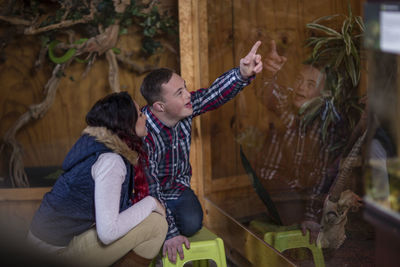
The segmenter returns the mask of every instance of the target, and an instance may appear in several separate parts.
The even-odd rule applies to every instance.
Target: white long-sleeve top
[[[157,205],[156,201],[153,197],[148,196],[119,214],[121,190],[127,171],[123,160],[121,156],[115,153],[110,152],[101,154],[95,163],[92,167],[91,171],[95,184],[95,203],[96,225],[97,234],[102,242],[107,245],[123,236],[147,217],[150,213],[156,209]],[[63,247],[51,245],[43,241],[35,236],[29,231],[27,238],[30,243],[48,253],[54,252],[63,248]]]
[[[150,213],[156,209],[157,205],[156,201],[153,197],[148,196],[122,212],[119,213],[121,190],[127,172],[125,164],[121,156],[115,153],[110,152],[101,154],[93,166],[91,171],[95,184],[95,203],[96,225],[97,232],[100,239],[105,245],[109,244],[123,236],[138,224],[144,220]]]

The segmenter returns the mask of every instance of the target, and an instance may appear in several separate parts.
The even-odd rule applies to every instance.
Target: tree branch
[[[115,92],[120,92],[120,88],[119,75],[118,65],[115,54],[114,53],[112,50],[108,50],[106,53],[106,57],[109,64],[109,72],[108,77],[110,86],[112,91]]]
[[[10,146],[12,150],[9,163],[9,173],[11,181],[13,187],[29,187],[29,182],[26,174],[24,170],[23,157],[23,150],[20,144],[17,142],[15,137],[18,131],[32,120],[36,120],[43,117],[52,105],[54,101],[58,87],[61,78],[59,72],[64,70],[64,68],[71,62],[69,61],[64,64],[56,66],[53,71],[52,76],[45,86],[46,96],[44,100],[41,103],[30,106],[28,111],[21,115],[11,128],[5,133],[2,146],[0,148],[1,153],[6,146]]]
[[[90,22],[94,18],[93,14],[89,14],[78,20],[66,20],[56,24],[49,25],[44,27],[36,28],[33,26],[30,27],[25,29],[24,33],[28,35],[33,35],[52,30],[69,27],[77,24]]]
[[[64,20],[59,23],[50,25],[43,27],[36,28],[31,22],[31,26],[25,29],[24,33],[28,35],[33,35],[51,30],[63,28],[70,27],[77,24],[90,22],[94,19],[94,15],[96,11],[96,1],[92,1],[90,7],[90,14],[85,16],[84,15],[82,19],[76,20]]]
[[[20,25],[29,26],[33,23],[30,21],[29,21],[16,17],[9,17],[0,15],[0,20],[2,20],[14,25]]]
[[[135,72],[139,74],[143,74],[143,73],[151,71],[157,69],[157,66],[147,64],[143,66],[140,65],[136,63],[125,55],[120,54],[115,57],[119,60],[117,61],[119,61],[127,66],[130,70]]]

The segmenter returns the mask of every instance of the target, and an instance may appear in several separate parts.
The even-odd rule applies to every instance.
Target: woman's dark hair
[[[135,195],[134,202],[136,202],[148,195],[148,186],[144,169],[148,164],[148,160],[147,155],[143,147],[142,139],[135,134],[135,126],[139,115],[134,102],[130,95],[126,92],[121,92],[119,93],[112,93],[97,101],[86,116],[86,122],[89,126],[98,127],[104,127],[111,131],[127,144],[129,148],[137,152],[139,157],[138,163],[135,167]]]
[[[135,125],[138,117],[137,111],[134,103],[130,95],[126,92],[119,93],[112,93],[97,101],[91,109],[86,116],[86,121],[89,126],[100,127],[105,127],[115,133],[118,134],[122,132],[128,134],[134,134]]]

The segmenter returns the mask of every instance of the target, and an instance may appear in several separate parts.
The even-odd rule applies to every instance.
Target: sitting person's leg
[[[164,217],[157,213],[153,212],[146,219],[136,226],[124,236],[116,241],[108,245],[102,244],[97,235],[95,227],[78,236],[73,239],[65,250],[60,255],[68,261],[72,260],[73,266],[109,266],[132,250],[138,255],[147,259],[152,259],[158,254],[163,243],[168,229],[167,223]]]
[[[186,188],[182,194],[177,200],[173,200],[167,201],[168,208],[171,210],[175,219],[175,222],[180,232],[180,234],[189,237],[193,235],[200,230],[202,226],[203,214],[202,208],[200,203],[197,197],[194,193],[190,188]]]

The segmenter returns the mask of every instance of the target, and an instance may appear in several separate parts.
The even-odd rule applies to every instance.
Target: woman
[[[167,230],[164,207],[153,197],[148,196],[148,187],[144,169],[147,164],[147,156],[142,147],[141,137],[147,136],[146,116],[141,113],[138,106],[126,92],[110,94],[97,102],[87,114],[86,119],[88,126],[66,157],[63,163],[64,172],[59,178],[50,192],[45,195],[41,204],[33,219],[28,236],[28,240],[44,251],[60,256],[72,265],[93,266],[108,266],[133,249],[133,258],[146,264],[150,262],[143,259],[151,259],[157,255],[165,238]]]

